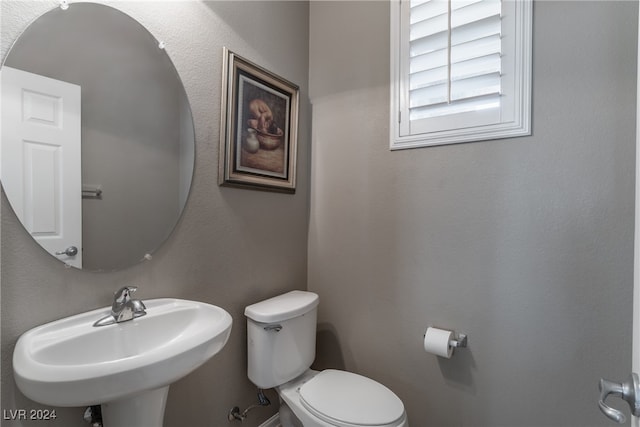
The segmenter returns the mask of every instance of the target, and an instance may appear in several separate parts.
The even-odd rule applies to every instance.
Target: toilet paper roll
[[[448,359],[453,355],[453,348],[449,344],[450,341],[454,339],[452,331],[429,327],[426,332],[424,339],[424,347],[425,351]]]

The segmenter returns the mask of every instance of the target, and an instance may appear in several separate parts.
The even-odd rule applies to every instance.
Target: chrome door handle
[[[77,255],[78,251],[77,247],[73,246],[70,246],[63,251],[59,251],[55,252],[55,255],[60,255],[73,256]]]
[[[610,395],[620,397],[628,403],[630,407],[632,415],[636,416],[640,416],[640,379],[636,373],[632,373],[626,381],[622,383],[616,383],[602,378],[599,383],[600,395],[600,399],[598,403],[600,410],[610,419],[619,423],[624,423],[627,417],[620,411],[612,408],[605,404],[606,398]]]

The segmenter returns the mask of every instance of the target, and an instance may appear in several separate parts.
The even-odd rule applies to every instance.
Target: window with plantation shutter
[[[531,5],[531,0],[392,0],[391,5],[392,104],[391,117],[391,148],[396,149],[519,136],[530,134]]]

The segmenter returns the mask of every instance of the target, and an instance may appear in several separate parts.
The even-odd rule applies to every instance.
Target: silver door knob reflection
[[[599,384],[600,394],[600,399],[598,403],[600,410],[610,419],[619,423],[624,423],[626,419],[625,415],[620,411],[612,408],[605,404],[606,398],[610,395],[622,398],[629,404],[632,415],[636,416],[640,416],[640,379],[636,373],[632,373],[628,379],[622,383],[616,383],[605,379],[601,379]]]
[[[73,256],[77,255],[78,251],[77,247],[73,246],[70,246],[63,251],[59,251],[55,252],[55,255],[60,255]]]

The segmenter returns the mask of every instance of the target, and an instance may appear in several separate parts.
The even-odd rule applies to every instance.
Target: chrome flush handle
[[[619,423],[624,423],[627,417],[620,411],[612,408],[605,404],[605,401],[609,395],[619,397],[626,401],[630,407],[632,415],[636,416],[640,416],[640,379],[636,373],[632,373],[626,381],[621,383],[616,383],[602,378],[599,383],[600,395],[600,399],[598,403],[600,410],[610,419]]]

